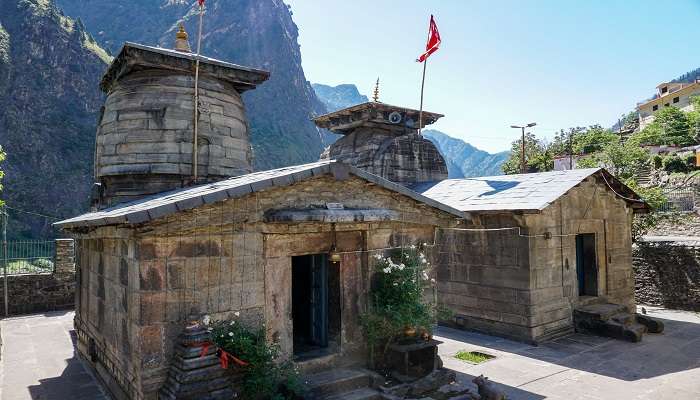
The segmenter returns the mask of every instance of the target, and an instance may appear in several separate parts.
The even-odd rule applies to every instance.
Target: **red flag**
[[[198,0],[198,3],[200,7],[203,7],[205,2],[205,0]]]
[[[431,15],[429,27],[429,31],[428,40],[426,46],[426,51],[415,61],[419,62],[423,62],[433,53],[438,50],[441,40],[439,32],[433,16]]]

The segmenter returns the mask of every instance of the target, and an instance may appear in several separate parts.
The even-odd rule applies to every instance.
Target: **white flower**
[[[210,325],[211,319],[209,315],[205,315],[202,319],[203,324],[206,326]]]
[[[373,257],[378,260],[380,260],[384,257],[380,254],[378,253],[373,256]]]
[[[233,332],[230,332],[229,331],[228,336],[233,337],[234,336]]]
[[[398,284],[399,283],[395,282],[394,281],[393,286],[398,286]]]
[[[233,326],[235,323],[236,322],[232,320],[230,323],[230,326]]]
[[[222,338],[225,336],[222,334],[219,336]]]
[[[241,316],[240,315],[240,313],[241,312],[238,311],[234,312],[234,315],[237,317]]]
[[[425,247],[429,246],[428,245],[428,243],[424,242],[423,245]]]
[[[435,283],[437,281],[433,278],[431,278],[430,281],[431,283]]]
[[[416,245],[412,245],[411,244],[410,249],[416,249]]]
[[[404,269],[405,267],[406,266],[402,263],[396,267],[399,269],[397,270],[401,270],[400,271]]]
[[[387,267],[383,269],[383,272],[388,274],[391,270],[391,268],[389,267]]]
[[[423,274],[423,278],[427,280],[428,278],[429,280],[429,276],[424,270]]]

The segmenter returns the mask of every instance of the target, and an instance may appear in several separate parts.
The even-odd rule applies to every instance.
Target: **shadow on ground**
[[[70,335],[74,350],[71,358],[63,360],[65,367],[59,376],[55,376],[43,379],[39,379],[39,384],[27,387],[32,400],[91,400],[106,399],[96,386],[94,377],[87,372],[85,367],[79,359],[75,349],[77,337],[74,330],[70,330]],[[54,316],[62,314],[51,313]],[[51,360],[55,362],[60,360]]]
[[[673,373],[700,368],[700,323],[696,323],[655,317],[666,325],[663,334],[646,334],[641,342],[633,343],[589,335],[578,334],[552,341],[536,346],[484,334],[444,327],[440,327],[437,336],[473,345],[519,355],[574,369],[627,381],[633,381],[652,378]]]

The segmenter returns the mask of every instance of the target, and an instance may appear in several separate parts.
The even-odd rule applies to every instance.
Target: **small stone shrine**
[[[423,111],[421,120],[419,110],[395,106],[379,102],[376,94],[374,100],[317,117],[313,120],[319,128],[324,128],[343,136],[330,146],[321,158],[344,161],[388,180],[405,185],[422,182],[439,181],[448,178],[446,162],[433,143],[421,136],[418,130],[435,122],[444,115]]]

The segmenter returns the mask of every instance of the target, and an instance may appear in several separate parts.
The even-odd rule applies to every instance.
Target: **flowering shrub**
[[[275,343],[271,344],[267,342],[264,328],[256,329],[251,329],[235,320],[229,321],[222,321],[214,322],[210,328],[214,343],[222,350],[234,357],[228,367],[237,368],[242,375],[241,390],[240,394],[243,399],[280,400],[297,398],[301,392],[301,386],[296,369],[289,362],[277,363],[280,347]]]
[[[424,253],[414,246],[395,252],[391,257],[385,257],[380,254],[373,256],[376,260],[374,280],[371,291],[371,311],[361,316],[361,320],[372,355],[377,346],[384,345],[384,351],[390,343],[403,339],[416,341],[416,337],[406,337],[406,331],[414,331],[432,336],[432,327],[440,317],[448,311],[439,309],[436,305],[426,299],[426,289],[434,285],[435,280],[430,278],[428,271],[430,266]]]

